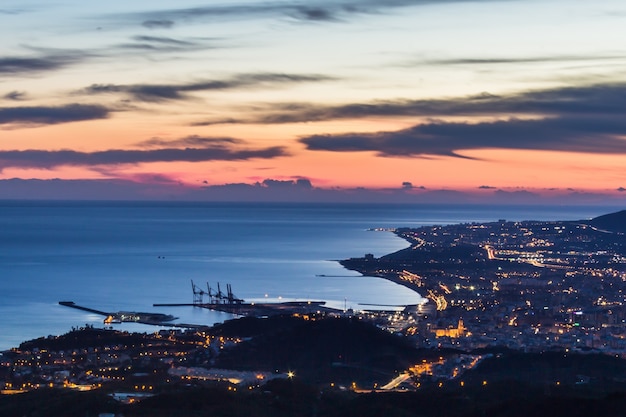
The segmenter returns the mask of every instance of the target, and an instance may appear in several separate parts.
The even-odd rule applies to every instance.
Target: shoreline
[[[377,267],[381,259],[403,252],[411,248],[411,241],[404,237],[398,234],[398,228],[389,228],[384,231],[389,232],[409,243],[409,246],[381,256],[377,258],[370,254],[365,254],[364,257],[356,258],[350,258],[337,261],[344,269],[357,272],[364,276],[384,279],[409,289],[416,293],[424,301],[416,304],[423,305],[433,301],[430,298],[422,294],[422,292],[432,291],[435,288],[429,288],[420,280],[419,284],[409,279],[403,279],[393,274],[382,274],[375,270],[367,268],[367,264],[375,262]]]

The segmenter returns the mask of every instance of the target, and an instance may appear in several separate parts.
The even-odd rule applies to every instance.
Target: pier
[[[283,314],[308,314],[326,312],[337,312],[337,310],[325,306],[325,301],[297,301],[273,303],[264,302],[260,303],[253,302],[247,303],[242,299],[237,297],[233,294],[231,285],[226,283],[226,293],[222,292],[220,284],[218,281],[216,290],[211,287],[207,281],[206,286],[206,290],[197,285],[191,279],[191,287],[193,295],[193,303],[157,303],[152,305],[156,307],[177,307],[186,306],[199,307],[232,314],[236,315],[262,317]],[[209,301],[204,303],[204,296],[208,296]]]
[[[177,319],[178,318],[171,315],[159,313],[135,312],[119,311],[121,312],[106,312],[78,305],[71,301],[60,301],[59,304],[68,307],[96,314],[100,315],[105,317],[104,322],[105,324],[129,322],[152,325],[165,325],[170,326],[179,327],[182,325],[174,325],[167,323]],[[189,327],[185,325],[184,327]]]
[[[326,312],[336,312],[336,310],[325,306],[325,301],[294,301],[292,302],[268,303],[226,303],[168,303],[152,304],[156,307],[177,307],[184,306],[199,307],[208,309],[237,315],[261,317],[262,316],[270,316],[282,314],[306,314]]]

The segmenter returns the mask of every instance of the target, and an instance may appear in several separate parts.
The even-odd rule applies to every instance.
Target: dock
[[[257,317],[270,316],[282,314],[309,314],[327,312],[336,312],[336,310],[325,306],[326,301],[298,301],[271,303],[267,302],[245,302],[244,299],[236,297],[233,292],[230,284],[226,284],[226,292],[223,292],[218,281],[216,288],[212,288],[207,281],[205,289],[195,284],[191,279],[191,287],[193,295],[193,303],[156,303],[152,306],[159,307],[179,307],[183,306],[198,307],[231,314],[243,316],[253,316]],[[208,302],[204,302],[204,296],[208,297]]]
[[[104,322],[105,324],[129,322],[152,325],[164,325],[176,327],[180,327],[180,325],[174,325],[167,323],[177,319],[178,318],[168,314],[156,313],[124,311],[114,312],[106,312],[87,307],[81,306],[72,301],[59,301],[60,305],[100,315],[105,317]]]
[[[176,307],[185,306],[198,307],[237,315],[258,317],[267,316],[272,316],[282,314],[308,314],[326,312],[336,312],[336,310],[325,306],[325,301],[294,301],[290,302],[270,303],[247,303],[243,302],[239,303],[166,303],[152,304],[156,307]]]

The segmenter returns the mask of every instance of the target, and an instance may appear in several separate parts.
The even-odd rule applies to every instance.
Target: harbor
[[[207,289],[204,290],[191,281],[193,299],[191,303],[154,303],[153,307],[187,307],[202,308],[230,314],[237,316],[266,317],[279,315],[308,314],[316,314],[330,312],[337,312],[338,310],[325,306],[326,301],[304,301],[268,302],[248,302],[234,295],[230,284],[225,285],[227,291],[223,292],[219,283],[214,291],[207,282]],[[204,324],[174,323],[179,318],[169,314],[150,312],[123,311],[109,312],[79,305],[72,301],[59,301],[60,305],[102,316],[104,317],[103,322],[105,326],[122,323],[132,323],[186,329],[196,329],[208,327]]]
[[[264,302],[260,303],[254,302],[246,302],[242,299],[237,297],[233,294],[231,285],[227,284],[225,293],[221,291],[221,286],[217,282],[217,289],[213,289],[207,282],[207,289],[206,290],[196,285],[192,279],[191,284],[193,299],[192,303],[156,303],[152,305],[155,307],[179,307],[183,306],[198,307],[243,316],[252,316],[257,317],[270,316],[282,314],[309,314],[327,312],[336,312],[338,310],[325,306],[326,301],[310,301]],[[205,295],[209,299],[205,303]]]

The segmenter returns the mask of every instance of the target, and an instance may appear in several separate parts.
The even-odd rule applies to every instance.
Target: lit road
[[[404,382],[410,379],[410,374],[408,373],[402,373],[395,378],[387,384],[381,387],[382,390],[390,390],[394,389]]]

